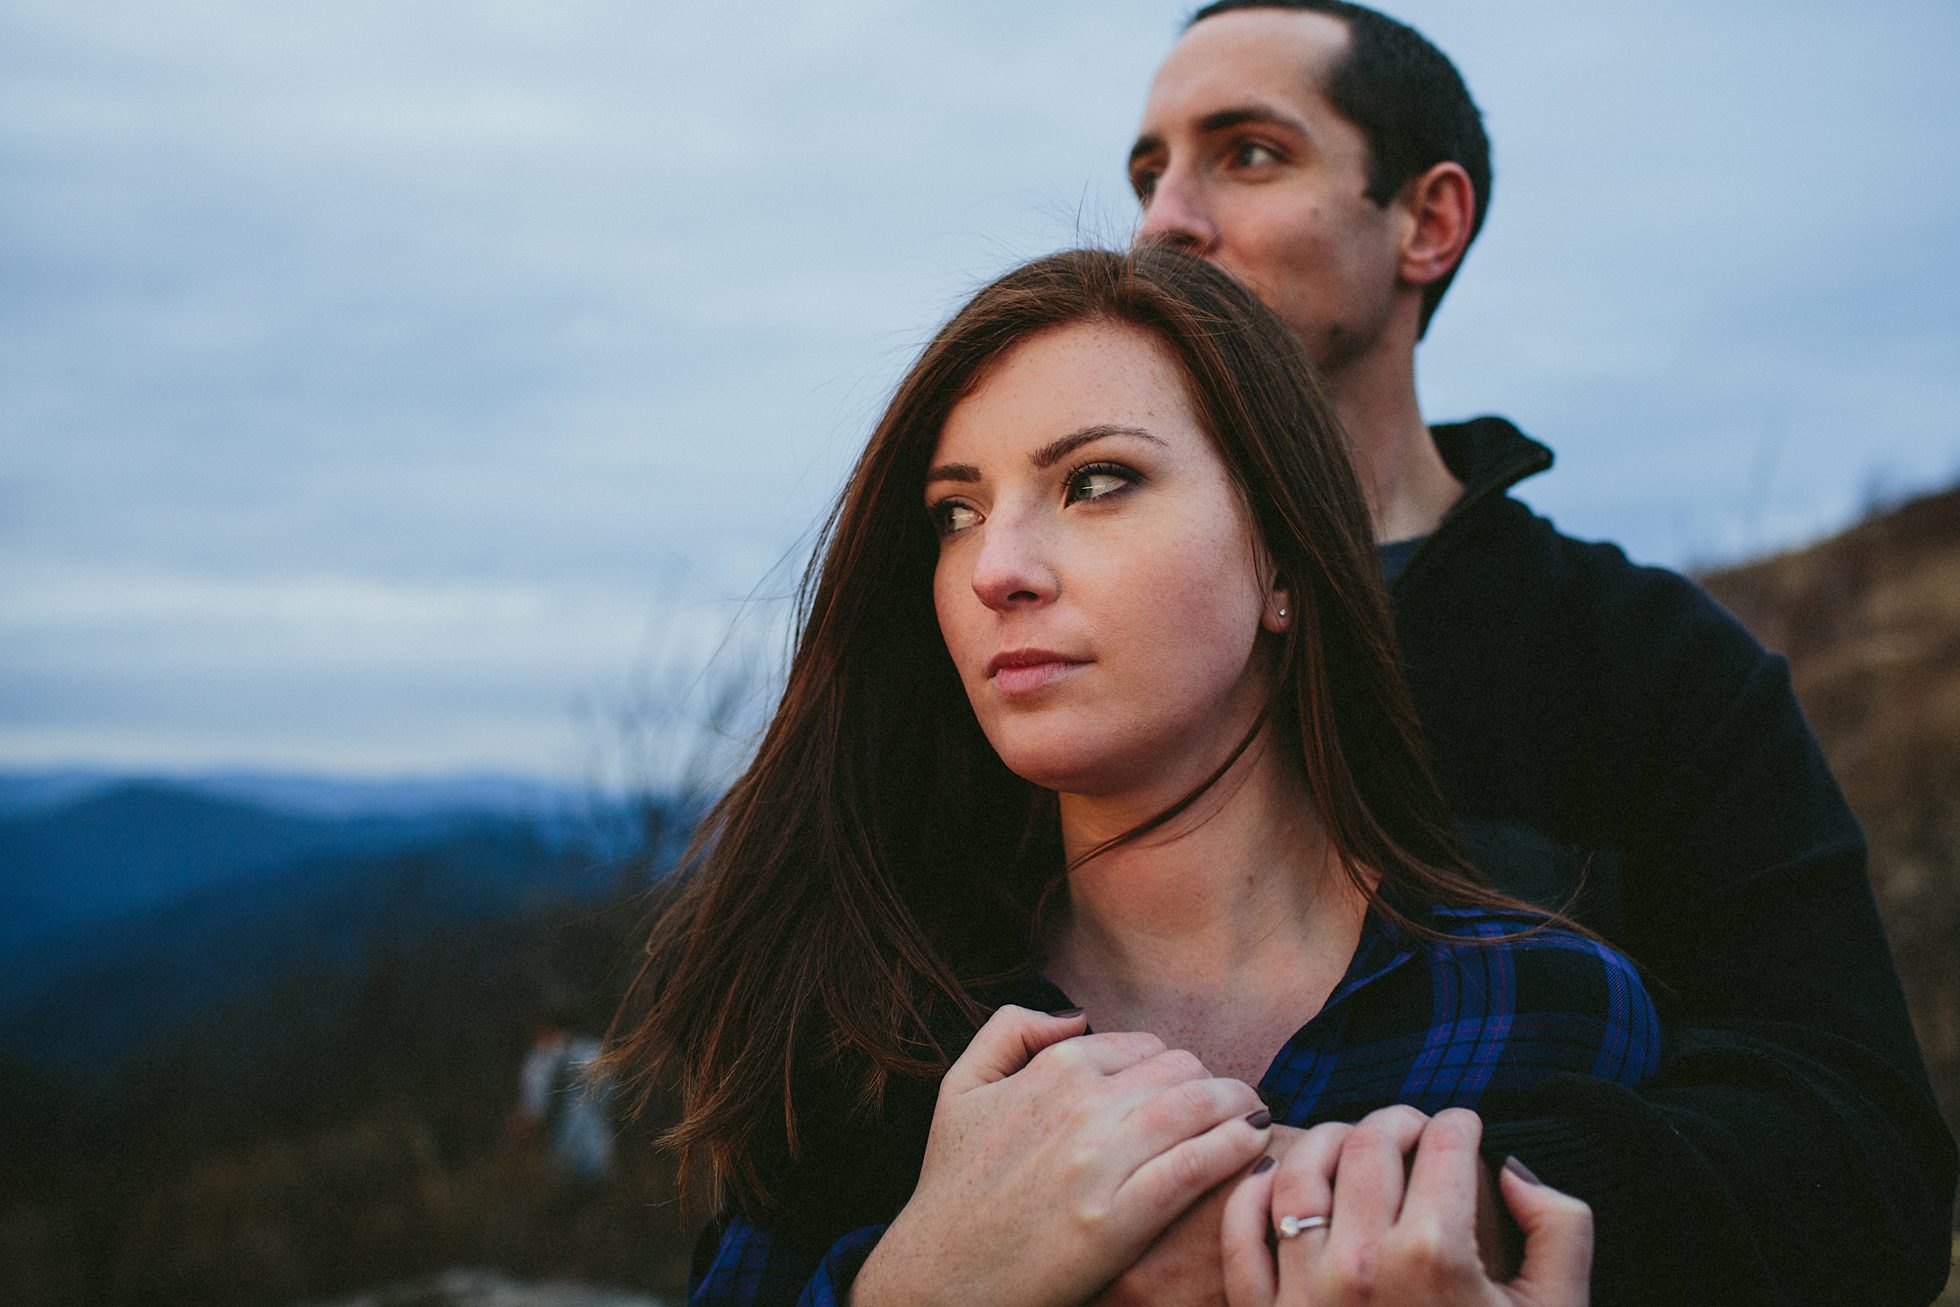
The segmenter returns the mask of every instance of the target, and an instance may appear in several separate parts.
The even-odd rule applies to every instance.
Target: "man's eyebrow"
[[[1302,133],[1306,131],[1305,124],[1298,118],[1268,106],[1253,104],[1223,108],[1206,115],[1197,121],[1201,133],[1213,133],[1248,124],[1275,126]]]
[[[1163,445],[1168,443],[1143,428],[1123,425],[1099,424],[1083,428],[1063,436],[1030,454],[1030,462],[1038,469],[1047,470],[1077,448],[1101,439],[1112,437],[1135,437]]]
[[[1307,134],[1306,125],[1296,117],[1271,107],[1258,104],[1225,107],[1205,115],[1196,122],[1199,134],[1211,134],[1250,124],[1278,127],[1303,135]],[[1162,152],[1165,147],[1164,137],[1155,133],[1145,133],[1138,137],[1128,156],[1128,165],[1133,168],[1144,157]]]

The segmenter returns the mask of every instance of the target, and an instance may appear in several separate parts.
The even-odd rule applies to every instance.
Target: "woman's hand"
[[[1478,1241],[1478,1191],[1485,1168],[1480,1155],[1481,1121],[1473,1112],[1451,1108],[1430,1119],[1412,1108],[1396,1107],[1372,1113],[1357,1126],[1316,1126],[1276,1167],[1247,1178],[1229,1198],[1223,1220],[1224,1275],[1230,1307],[1365,1304],[1393,1307],[1585,1307],[1589,1299],[1593,1220],[1587,1204],[1537,1182],[1520,1166],[1507,1165],[1498,1181],[1503,1200],[1525,1237],[1523,1261],[1515,1278],[1499,1281],[1487,1268]],[[1266,1242],[1269,1229],[1285,1233],[1282,1218],[1330,1218],[1277,1242],[1277,1258]]]
[[[1228,1307],[1221,1268],[1223,1213],[1231,1191],[1247,1176],[1243,1170],[1210,1191],[1171,1223],[1164,1233],[1150,1244],[1143,1255],[1091,1302],[1092,1307]],[[1275,1161],[1308,1132],[1276,1123],[1271,1126],[1265,1152]]]
[[[1055,1016],[1004,1006],[985,1024],[942,1082],[918,1186],[858,1275],[850,1297],[855,1307],[902,1303],[1070,1304],[1083,1302],[1137,1259],[1150,1242],[1205,1192],[1255,1161],[1266,1143],[1270,1121],[1249,1085],[1210,1076],[1195,1057],[1143,1032],[1085,1035],[1082,1015]]]

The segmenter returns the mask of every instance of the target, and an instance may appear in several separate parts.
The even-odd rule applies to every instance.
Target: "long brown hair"
[[[799,598],[800,631],[782,698],[751,765],[707,817],[654,918],[641,971],[615,1021],[611,1064],[641,1096],[668,1082],[678,1089],[682,1116],[667,1137],[688,1157],[705,1150],[715,1179],[751,1210],[769,1204],[773,1166],[799,1154],[813,1074],[874,1113],[891,1076],[933,1078],[946,1069],[950,1044],[986,1018],[972,987],[1033,962],[1038,905],[1063,873],[1054,797],[1009,773],[982,735],[939,633],[931,595],[938,540],[922,503],[925,474],[946,417],[1006,352],[1038,332],[1081,320],[1133,325],[1163,342],[1180,363],[1196,411],[1239,489],[1297,614],[1277,649],[1279,677],[1267,718],[1281,747],[1297,749],[1321,825],[1349,875],[1377,909],[1424,935],[1398,904],[1510,904],[1483,885],[1464,860],[1429,768],[1398,663],[1366,507],[1338,425],[1293,335],[1255,297],[1208,264],[1165,248],[1129,252],[1071,251],[1032,261],[985,287],[942,328],[901,382],[828,521]]]

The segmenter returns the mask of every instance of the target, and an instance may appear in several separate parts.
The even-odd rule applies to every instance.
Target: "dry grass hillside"
[[[1796,688],[1828,758],[1870,840],[1872,878],[1929,1068],[1949,1128],[1960,1129],[1960,485],[1870,517],[1839,535],[1795,551],[1703,576],[1702,583],[1767,645],[1788,655]],[[1953,1284],[1942,1302],[1960,1299]]]

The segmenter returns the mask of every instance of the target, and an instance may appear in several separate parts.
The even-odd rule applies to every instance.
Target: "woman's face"
[[[1151,335],[1131,326],[1083,322],[1046,330],[1025,340],[995,363],[978,389],[954,408],[941,432],[924,489],[941,538],[933,592],[939,626],[977,718],[1004,763],[1028,781],[1066,793],[1109,796],[1160,790],[1171,800],[1203,780],[1240,741],[1268,697],[1267,659],[1254,653],[1262,624],[1279,629],[1278,606],[1239,495],[1192,408],[1175,357]]]

